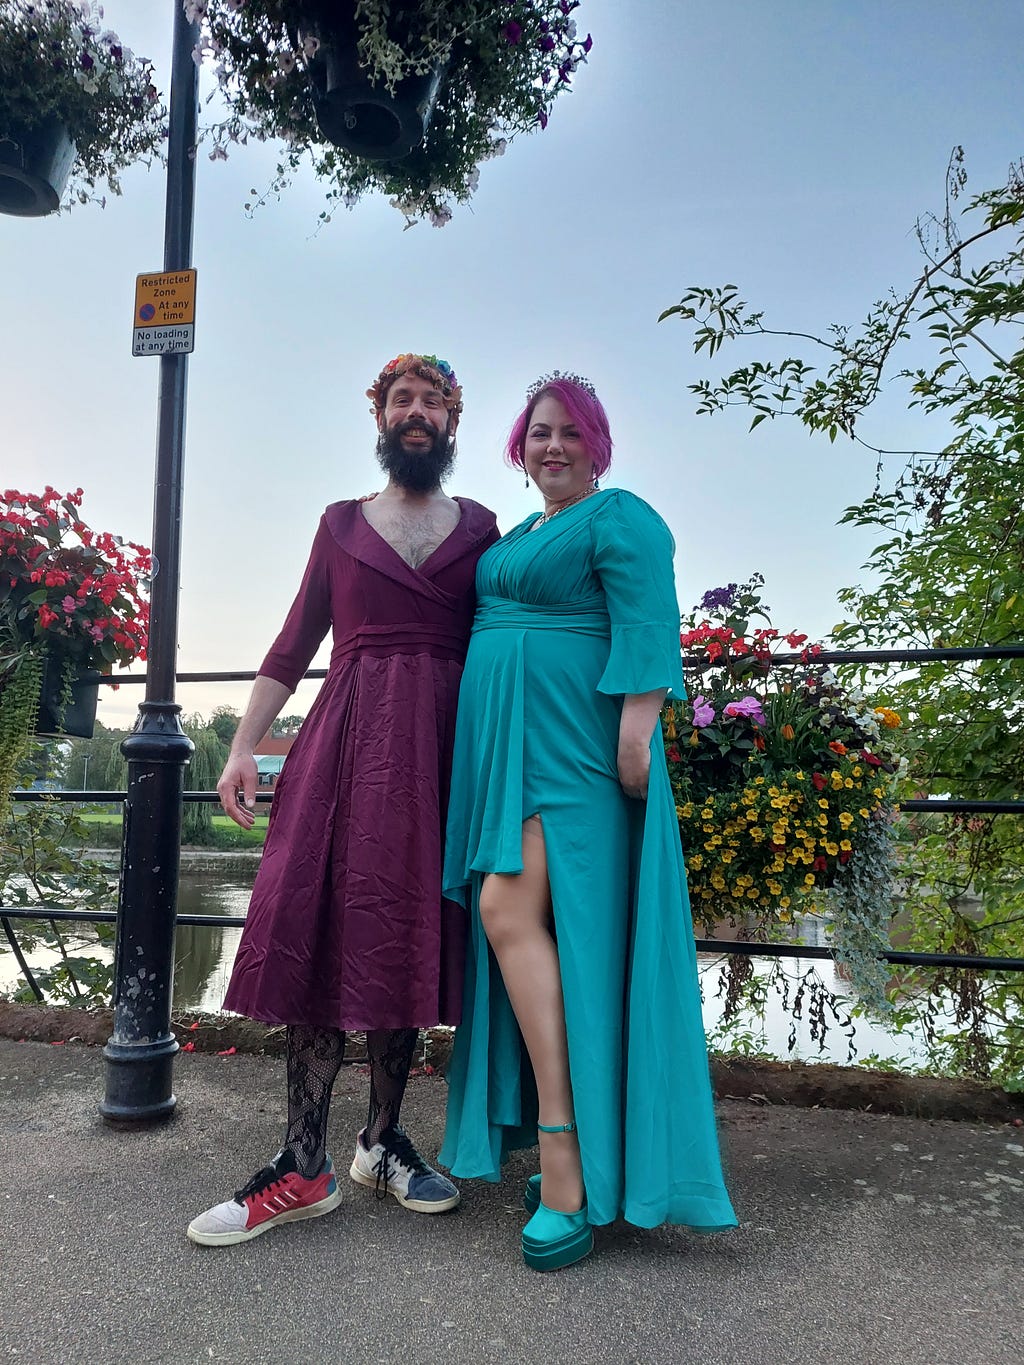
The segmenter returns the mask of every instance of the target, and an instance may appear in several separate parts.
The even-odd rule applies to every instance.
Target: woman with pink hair
[[[523,1254],[531,1268],[550,1271],[582,1259],[593,1248],[593,1227],[623,1218],[642,1228],[678,1222],[708,1231],[735,1225],[719,1159],[682,853],[657,719],[667,693],[683,696],[671,534],[654,509],[630,492],[599,487],[613,450],[606,413],[587,380],[555,373],[534,385],[509,437],[507,457],[540,491],[544,505],[484,554],[477,570],[478,607],[460,695],[444,871],[445,894],[468,906],[471,936],[462,1017],[450,1066],[447,1131],[440,1159],[458,1176],[497,1180],[507,1150],[532,1144],[539,1129],[541,1173],[527,1185]]]

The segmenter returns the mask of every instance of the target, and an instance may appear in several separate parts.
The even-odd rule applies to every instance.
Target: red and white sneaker
[[[256,1173],[247,1185],[228,1200],[211,1208],[193,1220],[187,1230],[188,1239],[204,1246],[227,1245],[246,1241],[281,1223],[318,1217],[334,1210],[341,1198],[329,1155],[320,1174],[309,1180],[297,1172],[294,1153],[285,1147],[267,1166]]]

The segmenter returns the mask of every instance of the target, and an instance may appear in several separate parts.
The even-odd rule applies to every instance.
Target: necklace
[[[559,513],[567,508],[580,502],[598,490],[590,486],[582,492],[569,499],[550,512],[543,513],[535,524],[534,529],[546,523]]]

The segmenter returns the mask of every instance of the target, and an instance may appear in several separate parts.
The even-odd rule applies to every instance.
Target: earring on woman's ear
[[[523,471],[525,472],[525,488],[529,488],[530,484],[528,472]]]
[[[599,479],[595,466],[593,472],[593,486],[594,490],[599,490],[600,486],[599,483]]]

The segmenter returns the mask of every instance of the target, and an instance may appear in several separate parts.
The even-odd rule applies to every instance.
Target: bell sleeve
[[[611,643],[607,664],[598,685],[598,691],[612,695],[632,695],[667,687],[677,700],[686,696],[682,675],[678,611],[673,572],[674,540],[665,522],[648,504],[634,495],[617,489],[607,495],[607,503],[594,517],[594,566],[605,593],[611,624]]]
[[[258,670],[259,675],[276,679],[294,692],[332,624],[329,563],[330,548],[333,542],[326,520],[322,517],[315,537],[307,566],[299,589],[282,629]]]

